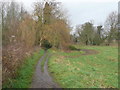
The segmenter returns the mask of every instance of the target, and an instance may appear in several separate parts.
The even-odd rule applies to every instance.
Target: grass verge
[[[31,57],[26,58],[26,59],[23,65],[17,70],[18,72],[18,74],[15,79],[9,79],[9,80],[4,86],[3,84],[3,88],[30,88],[31,82],[32,82],[32,78],[34,74],[35,67],[37,63],[40,58],[44,53],[44,50],[41,49],[39,52],[35,52]]]

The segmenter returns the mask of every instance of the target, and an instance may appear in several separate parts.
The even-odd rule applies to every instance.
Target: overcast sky
[[[103,25],[106,19],[106,18],[109,14],[110,13],[113,11],[118,11],[118,1],[120,0],[55,0],[61,2],[62,2],[63,5],[65,9],[67,9],[70,21],[71,21],[72,26],[74,26],[78,24],[82,24],[86,22],[91,20],[94,21],[95,26],[96,25],[100,25],[101,24]],[[32,8],[32,3],[35,1],[41,1],[39,0],[16,0],[18,1],[22,1],[25,6],[28,9],[26,10],[31,10]]]
[[[66,3],[65,6],[67,8],[70,15],[70,20],[71,20],[73,25],[80,24],[82,24],[88,21],[92,20],[95,25],[99,25],[101,24],[103,25],[106,19],[106,18],[109,14],[110,13],[113,11],[117,11],[118,6],[117,4],[119,3],[115,2],[76,2],[72,3],[73,2],[69,3]]]

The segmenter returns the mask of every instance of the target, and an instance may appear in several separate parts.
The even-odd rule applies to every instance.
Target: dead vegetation
[[[17,74],[16,71],[19,66],[24,62],[25,57],[30,56],[32,51],[32,50],[27,49],[29,48],[25,48],[25,46],[21,43],[17,44],[19,43],[12,45],[11,45],[4,47],[3,46],[2,53],[2,61],[3,59],[2,64],[3,68],[2,75],[3,73],[2,77],[3,75],[2,80],[3,78],[3,83],[9,78],[11,78],[9,77],[15,78],[16,74]]]

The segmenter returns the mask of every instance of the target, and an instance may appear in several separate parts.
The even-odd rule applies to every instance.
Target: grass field
[[[51,58],[50,59],[48,63],[48,68],[55,80],[61,87],[66,88],[117,88],[118,86],[118,47],[108,46],[76,46],[77,48],[86,49],[90,49],[95,50],[99,52],[98,54],[90,55],[81,55],[77,57],[70,57],[68,56],[73,56],[84,53],[84,52],[77,51],[73,51],[70,53],[66,53],[62,51],[57,51],[51,50],[52,54],[53,53]]]
[[[32,81],[32,77],[34,74],[35,68],[37,63],[40,58],[44,53],[44,51],[42,48],[39,52],[35,52],[31,57],[26,58],[26,59],[23,65],[17,70],[18,72],[18,74],[15,79],[9,79],[8,84],[7,82],[4,86],[3,84],[3,88],[30,88],[31,83]]]

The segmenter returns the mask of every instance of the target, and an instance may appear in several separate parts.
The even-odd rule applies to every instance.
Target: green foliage
[[[53,46],[47,41],[49,40],[44,40],[42,44],[42,46],[45,50],[51,48]]]
[[[100,45],[101,44],[103,40],[102,35],[102,31],[103,29],[101,25],[99,26],[97,26],[97,31],[95,33],[93,41],[93,45]]]
[[[67,88],[112,88],[118,88],[118,54],[117,47],[98,46],[92,46],[94,47],[88,46],[82,46],[84,47],[80,47],[82,49],[91,49],[99,51],[99,54],[93,55],[88,55],[84,56],[81,55],[77,57],[72,57],[72,58],[69,56],[75,56],[74,51],[72,54],[58,51],[55,51],[53,55],[50,59],[48,63],[49,69],[49,70],[54,78],[56,79],[54,80],[62,86],[60,87]],[[80,48],[79,47],[80,46],[75,46],[77,47]],[[68,55],[67,56],[67,57],[64,56]]]
[[[85,43],[83,44],[89,45],[93,43],[94,33],[94,28],[92,23],[91,22],[87,22],[80,27],[78,27],[76,28],[78,32],[79,36],[79,38],[80,42]]]
[[[69,47],[70,50],[79,50],[77,48],[71,45]]]
[[[40,58],[44,53],[44,50],[41,49],[40,51],[33,54],[33,56],[26,58],[25,62],[24,63],[17,71],[18,71],[18,76],[17,74],[16,78],[12,79],[13,78],[9,79],[9,81],[5,84],[3,86],[3,88],[29,88],[31,84],[32,80],[32,77],[34,73],[35,67],[37,63]]]

